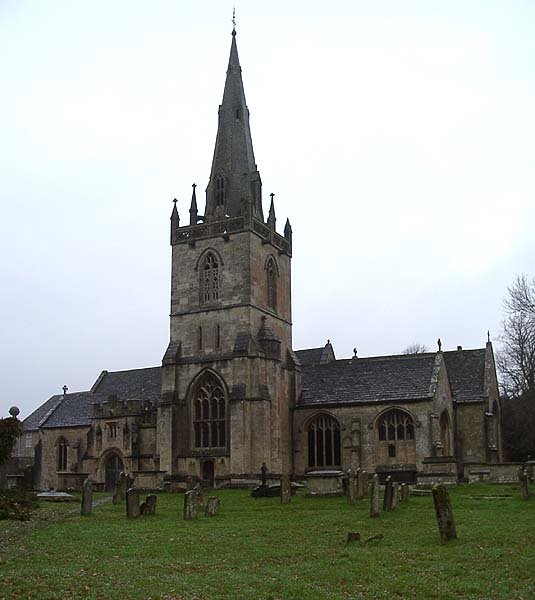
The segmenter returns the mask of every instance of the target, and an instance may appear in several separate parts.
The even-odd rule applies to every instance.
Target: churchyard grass
[[[213,493],[221,498],[221,511],[217,517],[186,521],[182,519],[183,495],[159,493],[156,515],[127,520],[123,501],[120,505],[102,504],[90,516],[80,517],[75,504],[60,505],[46,511],[65,513],[62,521],[44,522],[20,532],[0,554],[0,598],[88,598],[201,599],[208,598],[295,599],[360,598],[535,598],[535,498],[523,502],[518,486],[473,484],[452,488],[450,494],[459,539],[441,544],[431,497],[416,497],[375,519],[369,517],[369,499],[348,506],[345,498],[319,498],[293,497],[290,504],[281,504],[278,498],[252,498],[246,490],[221,490]],[[348,530],[361,532],[361,542],[346,543]],[[15,535],[8,522],[0,522],[0,536]],[[381,533],[384,538],[365,544],[366,538]]]

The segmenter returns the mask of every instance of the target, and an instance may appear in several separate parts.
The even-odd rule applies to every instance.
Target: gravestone
[[[358,542],[360,541],[361,537],[361,536],[360,532],[353,532],[349,531],[347,534],[347,543]]]
[[[364,470],[360,469],[358,472],[358,477],[357,481],[358,491],[357,490],[358,499],[363,499],[367,496],[368,490],[368,486],[369,474]]]
[[[432,489],[432,491],[435,509],[439,530],[442,541],[447,541],[457,538],[456,529],[451,507],[451,504],[448,493],[444,485],[435,485]]]
[[[252,497],[266,497],[270,495],[270,488],[267,484],[267,467],[264,461],[261,467],[261,485],[254,488],[251,493]]]
[[[280,494],[281,503],[285,504],[290,502],[291,498],[291,487],[290,476],[287,474],[285,474],[281,477]]]
[[[123,501],[126,497],[127,483],[128,483],[126,474],[122,470],[118,477],[115,487],[115,491],[113,497],[113,504],[117,504]],[[128,486],[128,487],[132,487],[133,484]]]
[[[370,497],[370,516],[374,518],[380,516],[379,495],[379,486],[380,488],[379,480],[379,476],[375,473],[372,478],[371,492]]]
[[[529,476],[527,471],[528,470],[524,469],[519,472],[521,491],[523,500],[529,500],[530,496],[529,483]]]
[[[220,499],[211,495],[207,500],[205,511],[205,517],[211,517],[215,516],[219,513],[220,505]]]
[[[183,518],[186,520],[192,520],[197,519],[198,515],[198,510],[199,504],[198,499],[198,495],[195,490],[189,490],[184,495],[184,501]]]
[[[391,508],[392,510],[396,508],[398,502],[399,494],[399,483],[397,482],[393,482],[392,487],[392,495]]]
[[[156,507],[157,500],[157,496],[153,494],[149,494],[144,502],[141,504],[140,511],[142,515],[154,515]]]
[[[356,483],[358,476],[359,471],[357,469],[356,478],[354,472],[350,469],[348,469],[348,476],[346,494],[348,504],[353,505],[356,500]]]
[[[196,499],[198,507],[202,507],[204,502],[203,497],[201,486],[199,482],[197,482],[194,487],[190,490],[193,494],[193,495]]]
[[[129,488],[126,493],[126,509],[128,518],[135,518],[139,517],[141,513],[140,510],[139,493],[137,489],[133,488]]]
[[[83,483],[82,493],[81,510],[81,515],[90,515],[92,512],[92,510],[93,482],[88,478]]]
[[[393,494],[393,487],[392,476],[387,476],[385,484],[385,490],[383,500],[383,510],[388,511],[392,510]]]

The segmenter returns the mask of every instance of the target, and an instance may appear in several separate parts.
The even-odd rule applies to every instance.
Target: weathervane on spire
[[[233,31],[235,31],[236,26],[235,11],[235,7],[233,7],[233,18],[232,16]]]

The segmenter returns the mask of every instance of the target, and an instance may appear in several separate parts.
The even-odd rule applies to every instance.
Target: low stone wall
[[[518,473],[519,467],[523,466],[523,463],[518,463],[498,463],[494,464],[484,463],[465,463],[464,468],[465,476],[467,476],[469,483],[480,482],[503,483],[516,483],[518,480]]]

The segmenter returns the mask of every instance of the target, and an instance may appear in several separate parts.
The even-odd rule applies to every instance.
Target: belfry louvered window
[[[224,448],[226,445],[226,401],[224,389],[217,379],[212,375],[208,373],[199,383],[193,400],[194,426],[194,442],[195,448]]]
[[[201,271],[201,299],[203,303],[207,303],[219,300],[219,292],[220,272],[218,259],[216,257],[213,253],[208,253],[204,259]]]
[[[216,179],[216,207],[225,207],[226,186],[226,182],[224,177],[218,176]]]
[[[410,415],[400,410],[392,409],[382,416],[378,423],[378,433],[380,441],[399,441],[414,440],[414,423]]]
[[[277,307],[277,267],[273,258],[269,258],[269,259],[266,265],[267,283],[267,301],[268,307],[275,311]]]
[[[315,418],[308,426],[308,464],[309,468],[339,467],[341,463],[340,438],[340,428],[338,422],[334,418],[324,415]]]

